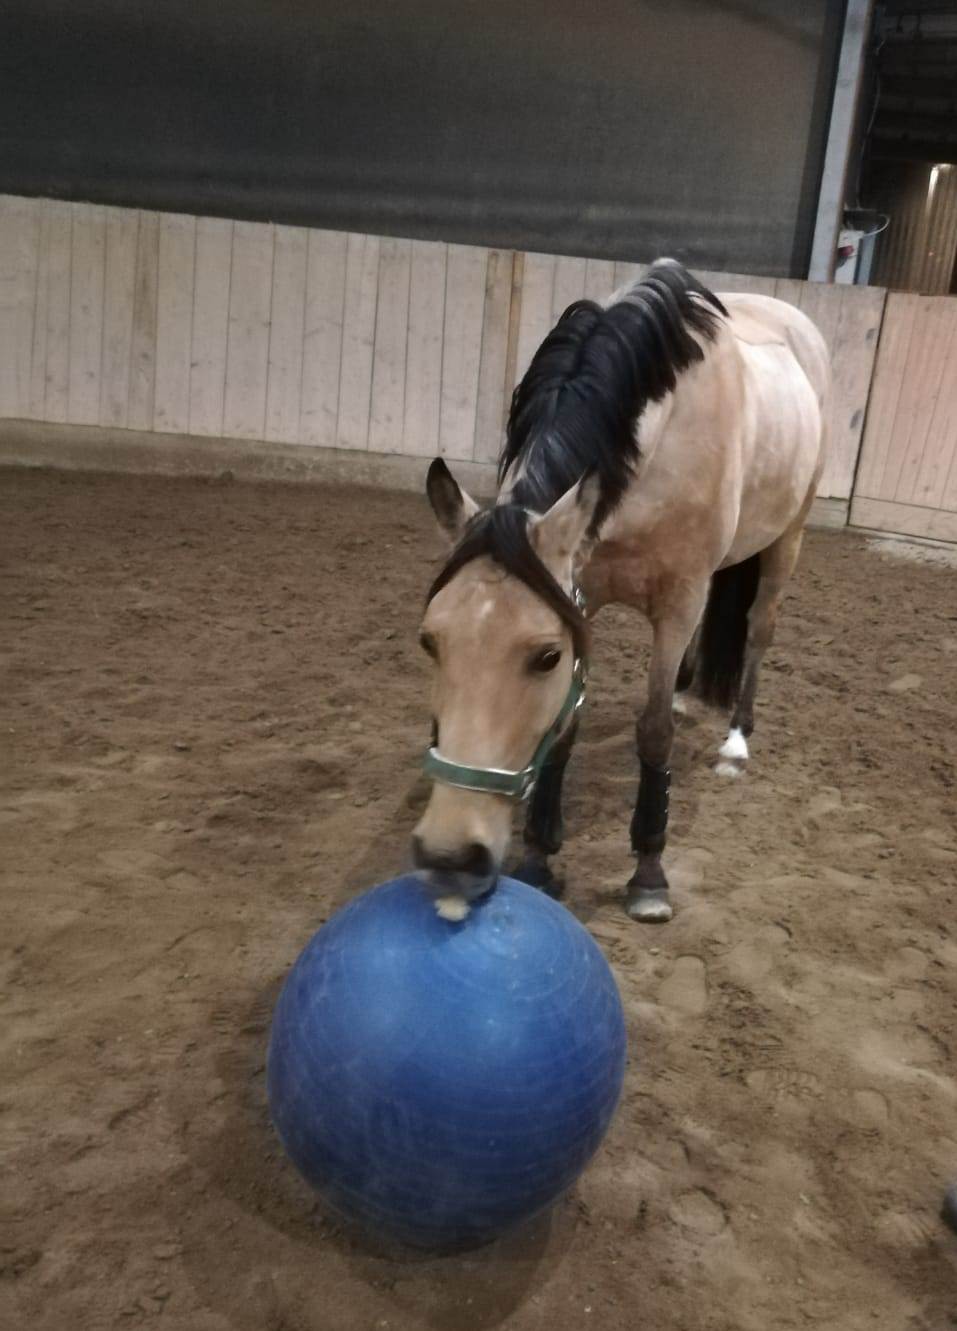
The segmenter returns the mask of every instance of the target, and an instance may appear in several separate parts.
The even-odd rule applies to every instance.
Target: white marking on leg
[[[725,742],[719,751],[719,757],[726,759],[732,759],[745,762],[749,756],[747,741],[740,728],[732,728]]]
[[[680,695],[673,695],[672,706],[673,711],[677,714],[683,715],[687,713],[687,704],[684,698]]]
[[[716,766],[714,770],[718,776],[728,778],[740,778],[743,774],[743,768],[733,762],[722,760]]]

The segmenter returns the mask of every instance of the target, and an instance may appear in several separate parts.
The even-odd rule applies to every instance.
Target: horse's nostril
[[[458,872],[479,878],[491,877],[495,870],[493,856],[488,847],[481,843],[475,842],[470,843],[460,849],[437,851],[430,850],[419,835],[413,834],[411,843],[413,864],[416,869],[429,870],[449,873]]]
[[[485,878],[491,876],[494,868],[490,851],[486,846],[480,843],[474,842],[465,848],[460,867],[461,871],[472,875],[478,878]]]

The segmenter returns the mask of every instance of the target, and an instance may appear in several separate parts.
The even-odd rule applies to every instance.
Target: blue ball
[[[597,1148],[611,1120],[622,1086],[626,1047],[623,1012],[613,976],[597,944],[569,912],[539,891],[506,877],[457,924],[440,918],[421,884],[411,875],[383,884],[353,901],[313,936],[287,978],[274,1014],[267,1064],[267,1087],[272,1117],[288,1156],[334,1211],[411,1245],[442,1249],[479,1244],[548,1206],[575,1180]]]

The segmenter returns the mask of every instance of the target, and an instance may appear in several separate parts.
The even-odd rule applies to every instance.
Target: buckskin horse
[[[673,914],[661,856],[666,842],[675,690],[689,689],[732,715],[715,771],[738,776],[747,762],[758,676],[821,473],[827,429],[829,370],[825,341],[808,318],[788,303],[752,294],[714,295],[674,260],[662,260],[604,304],[583,300],[570,306],[543,342],[512,397],[495,504],[483,510],[459,487],[441,458],[430,466],[426,493],[452,551],[429,593],[420,642],[434,662],[434,740],[425,762],[432,793],[413,837],[413,863],[453,919],[495,882],[508,848],[513,803],[527,799],[525,855],[515,875],[557,895],[559,888],[547,861],[562,844],[561,791],[584,687],[591,617],[607,604],[620,602],[644,613],[654,630],[646,702],[636,728],[640,776],[630,835],[637,866],[626,888],[626,910],[637,921],[665,921]]]

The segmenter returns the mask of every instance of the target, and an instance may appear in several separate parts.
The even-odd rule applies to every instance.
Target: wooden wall
[[[875,163],[868,192],[874,205],[889,216],[888,225],[878,238],[872,277],[884,287],[930,295],[949,294],[957,255],[957,164],[888,160]]]
[[[420,455],[493,456],[503,412],[513,255],[504,251],[44,200],[0,197],[0,416]]]
[[[957,298],[931,297],[892,292],[888,298],[850,519],[861,526],[957,542]]]
[[[0,195],[0,417],[326,447],[487,462],[497,457],[508,396],[536,347],[567,304],[584,295],[601,298],[643,269],[633,265]],[[832,451],[820,494],[843,501],[850,497],[884,303],[883,290],[705,273],[702,279],[719,290],[754,290],[792,300],[818,322],[834,353],[835,391]]]

